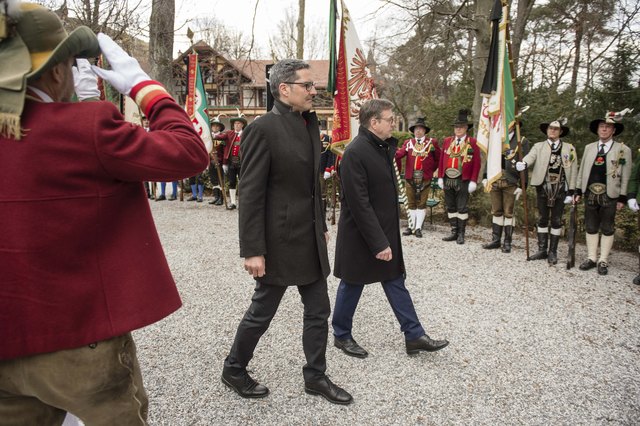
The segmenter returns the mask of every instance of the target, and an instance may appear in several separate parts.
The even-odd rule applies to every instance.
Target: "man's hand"
[[[617,210],[621,210],[625,205],[625,204],[621,202],[617,202],[616,204],[616,208]]]
[[[477,185],[476,182],[470,180],[468,188],[468,192],[471,194],[472,193],[477,189]]]
[[[385,261],[389,261],[392,260],[392,251],[390,247],[387,247],[387,248],[377,254],[376,257],[377,259]]]
[[[73,66],[72,70],[74,82],[74,89],[79,101],[83,101],[89,99],[96,99],[100,97],[100,92],[98,88],[98,76],[91,70],[91,65],[87,59],[79,58],[76,60],[77,66]]]
[[[630,209],[634,212],[637,212],[639,209],[640,211],[640,207],[638,204],[637,200],[634,198],[632,198],[627,201],[627,202],[629,209]]]
[[[444,189],[444,182],[443,178],[438,178],[438,181],[437,182],[440,189]]]
[[[108,36],[102,33],[98,33],[97,37],[99,45],[112,70],[106,70],[96,66],[92,66],[93,72],[109,83],[120,93],[125,95],[129,95],[133,87],[140,83],[151,79],[142,69],[136,59],[130,56]]]
[[[323,175],[323,177],[326,181],[327,180],[332,176],[330,172],[326,171],[325,171]]]
[[[265,260],[264,256],[254,256],[252,257],[245,258],[244,263],[244,269],[251,275],[255,278],[264,276],[266,271],[265,270]]]
[[[222,170],[223,168],[223,173],[226,174],[228,173],[228,165],[224,164],[223,163]]]
[[[518,163],[517,161],[515,166],[517,171],[519,172],[523,171],[527,168],[527,164],[525,162],[521,162],[519,161]]]
[[[564,204],[571,204],[573,201],[573,197],[569,195],[567,195],[564,200]]]
[[[519,187],[514,190],[514,192],[515,200],[519,200],[520,196],[521,197],[523,190]]]
[[[581,196],[579,195],[574,195],[574,203],[576,204],[580,202],[581,198]]]

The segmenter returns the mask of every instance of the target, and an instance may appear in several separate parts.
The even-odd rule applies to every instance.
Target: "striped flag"
[[[185,105],[185,109],[193,124],[196,131],[200,136],[204,143],[208,152],[211,152],[213,145],[213,141],[211,136],[211,132],[206,93],[204,87],[198,62],[198,57],[196,53],[188,55],[188,90]]]
[[[374,86],[374,82],[353,22],[343,0],[342,3],[342,14],[341,19],[338,58],[336,70],[334,101],[334,111],[331,150],[341,156],[345,146],[357,135],[359,125],[358,116],[362,103],[367,100],[378,97]]]
[[[502,153],[509,148],[509,133],[515,129],[515,97],[510,62],[508,44],[508,4],[506,0],[495,0],[491,15],[492,35],[488,61],[481,91],[483,97],[478,129],[477,141],[479,146],[485,153],[487,160],[487,184],[485,190],[489,191],[492,183],[498,180],[502,175]]]

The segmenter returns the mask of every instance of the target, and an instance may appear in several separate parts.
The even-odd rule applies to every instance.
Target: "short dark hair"
[[[366,128],[370,128],[370,119],[375,118],[380,119],[383,111],[393,109],[393,104],[391,101],[384,99],[372,99],[365,101],[360,108],[359,117],[360,124]]]
[[[280,84],[289,81],[293,81],[296,77],[296,71],[303,69],[309,69],[310,65],[302,60],[296,59],[283,59],[275,64],[270,70],[269,79],[270,88],[274,98],[279,99],[280,97],[279,88]]]

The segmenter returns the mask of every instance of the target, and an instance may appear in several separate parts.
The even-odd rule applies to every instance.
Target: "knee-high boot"
[[[456,217],[450,217],[449,220],[451,227],[451,234],[447,236],[442,238],[443,241],[452,241],[457,240],[458,236],[458,218]]]

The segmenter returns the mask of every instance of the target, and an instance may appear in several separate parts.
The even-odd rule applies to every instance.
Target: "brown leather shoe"
[[[266,397],[269,393],[269,389],[255,381],[248,373],[246,370],[233,376],[230,371],[223,369],[221,380],[224,384],[233,390],[239,395],[244,398],[259,398]]]
[[[334,337],[334,346],[342,350],[347,355],[359,358],[365,358],[368,356],[368,352],[363,348],[353,339],[339,339]]]
[[[336,385],[325,375],[322,379],[312,382],[305,382],[305,392],[312,395],[320,395],[332,403],[336,404],[347,405],[351,403],[353,399],[351,395],[343,389]]]
[[[407,354],[411,355],[416,354],[421,351],[433,352],[442,349],[450,343],[446,340],[435,340],[431,339],[428,335],[426,335],[414,340],[406,340],[406,350]]]

